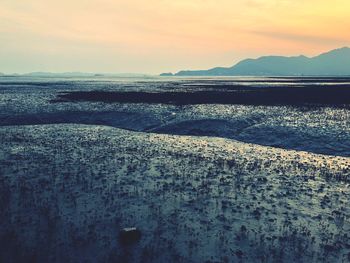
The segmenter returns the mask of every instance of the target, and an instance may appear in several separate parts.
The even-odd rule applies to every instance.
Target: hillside
[[[193,71],[189,70],[181,71],[175,74],[175,76],[292,76],[312,75],[317,76],[339,76],[350,75],[350,48],[344,47],[345,48],[336,49],[311,58],[302,55],[300,56],[287,57],[279,56],[265,56],[255,59],[246,59],[229,68],[221,67],[217,67],[207,70],[197,70]]]

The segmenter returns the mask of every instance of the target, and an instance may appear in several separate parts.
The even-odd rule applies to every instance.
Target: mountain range
[[[307,57],[302,55],[289,57],[281,56],[265,56],[255,59],[247,59],[243,60],[231,67],[217,67],[207,70],[183,70],[175,74],[169,73],[162,73],[161,76],[345,76],[350,75],[350,48],[346,47],[342,47],[319,55],[314,57]]]

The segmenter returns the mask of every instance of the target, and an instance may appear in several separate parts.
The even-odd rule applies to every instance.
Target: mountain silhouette
[[[173,75],[176,76],[304,76],[339,76],[350,75],[350,48],[344,47],[345,48],[336,49],[311,58],[302,55],[300,56],[287,57],[281,56],[265,56],[255,59],[246,59],[229,68],[222,67],[218,67],[207,70],[191,70],[181,71]]]

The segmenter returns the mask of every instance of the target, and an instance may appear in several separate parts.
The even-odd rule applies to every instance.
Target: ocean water
[[[0,84],[0,126],[67,123],[104,125],[136,131],[169,134],[219,137],[232,139],[262,145],[334,155],[350,156],[350,117],[349,113],[350,97],[350,79],[346,78],[286,77],[282,78],[240,77],[194,78],[133,77],[129,78],[107,77],[66,77],[62,78],[42,77],[0,77]]]

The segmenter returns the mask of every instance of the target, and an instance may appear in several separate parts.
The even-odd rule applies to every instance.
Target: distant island
[[[161,73],[160,76],[165,76],[163,77],[169,76],[173,76],[174,74],[170,72],[166,73]]]
[[[218,67],[207,70],[184,70],[174,74],[170,73],[163,73],[159,76],[350,76],[350,48],[346,47],[333,50],[311,58],[302,55],[289,57],[279,56],[265,56],[255,59],[247,59],[243,60],[231,67]]]

